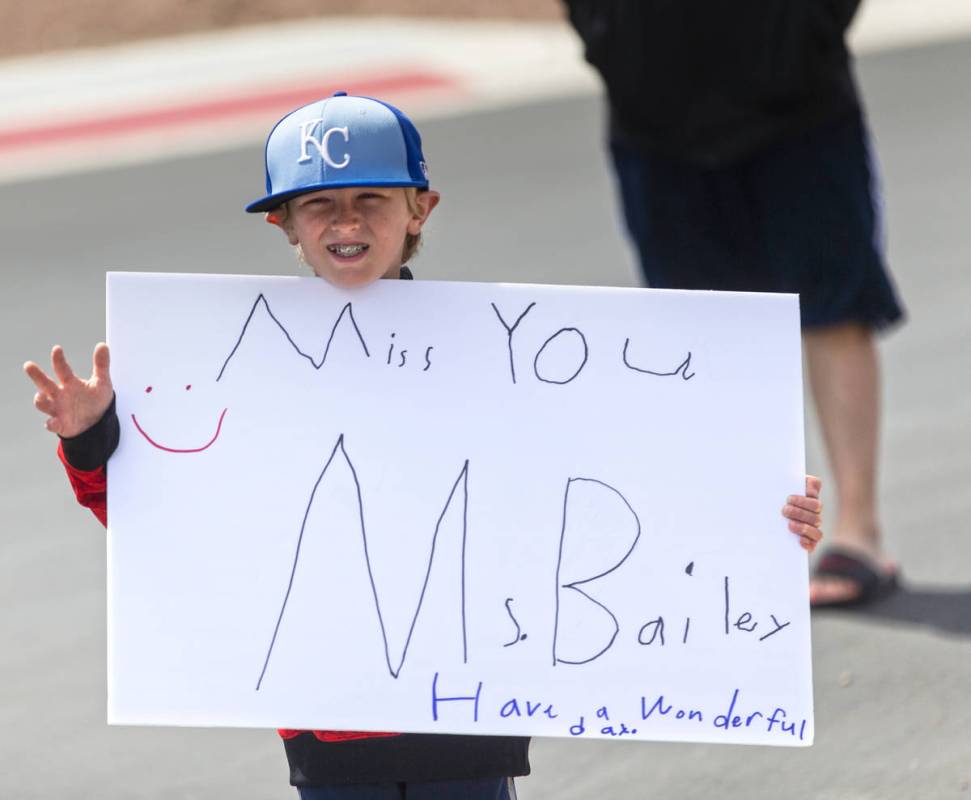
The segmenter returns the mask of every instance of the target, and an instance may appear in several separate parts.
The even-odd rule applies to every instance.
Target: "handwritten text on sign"
[[[123,440],[110,465],[109,718],[118,723],[224,725],[808,744],[813,734],[805,555],[787,529],[779,508],[803,483],[802,408],[797,299],[793,296],[426,282],[385,281],[361,291],[339,291],[319,279],[109,274],[109,335]]]

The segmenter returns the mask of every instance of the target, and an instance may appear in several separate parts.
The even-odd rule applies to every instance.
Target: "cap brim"
[[[340,182],[328,182],[270,195],[251,203],[245,207],[245,211],[249,213],[267,212],[275,209],[289,200],[301,195],[327,189],[335,189],[365,186],[384,187],[413,187],[427,190],[429,182],[390,180],[386,181],[376,180],[370,180],[364,183],[358,181]]]

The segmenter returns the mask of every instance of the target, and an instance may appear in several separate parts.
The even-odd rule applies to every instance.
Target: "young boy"
[[[439,201],[439,194],[430,189],[418,131],[400,111],[378,100],[339,94],[287,114],[272,130],[266,144],[266,196],[246,207],[249,212],[266,212],[267,221],[278,226],[315,274],[343,288],[364,287],[381,278],[412,278],[406,264],[418,246],[423,225]],[[291,782],[305,800],[420,798],[451,800],[500,800],[516,797],[512,777],[529,774],[528,739],[513,737],[280,730],[289,762]],[[34,406],[47,415],[46,428],[61,437],[58,452],[80,503],[106,523],[106,464],[120,437],[109,370],[109,350],[103,342],[95,348],[93,374],[87,382],[75,376],[60,347],[52,349],[53,379],[31,361],[24,369],[38,388]],[[805,549],[812,551],[821,537],[818,479],[807,477],[806,496],[791,496],[782,512]]]

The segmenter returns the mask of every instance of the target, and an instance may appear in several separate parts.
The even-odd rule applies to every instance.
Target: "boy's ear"
[[[291,223],[288,211],[285,205],[266,213],[265,218],[266,222],[274,225],[280,228],[287,237],[289,244],[294,245],[298,245],[298,240]]]
[[[440,193],[433,190],[427,190],[416,195],[415,200],[419,213],[413,217],[408,226],[408,234],[417,235],[421,232],[421,229],[431,212],[438,204],[441,198]]]

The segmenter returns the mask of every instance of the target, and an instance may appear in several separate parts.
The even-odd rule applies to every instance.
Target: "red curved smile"
[[[134,424],[137,429],[148,442],[153,446],[164,451],[174,453],[196,453],[204,451],[214,443],[220,434],[223,419],[228,409],[224,409],[220,416],[215,434],[209,442],[202,446],[197,448],[181,449],[167,447],[156,442],[141,428],[134,414],[131,415]]]

